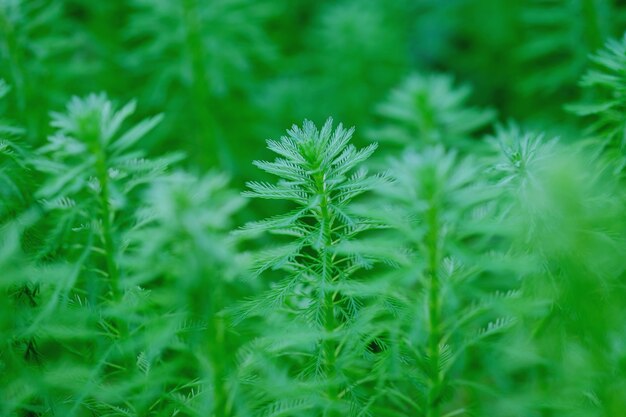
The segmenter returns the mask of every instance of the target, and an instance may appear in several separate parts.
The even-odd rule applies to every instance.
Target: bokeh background
[[[231,173],[236,184],[253,175],[251,160],[266,156],[264,140],[281,135],[286,128],[307,118],[321,124],[328,116],[357,127],[357,140],[365,140],[368,129],[377,121],[377,106],[412,73],[446,73],[454,77],[454,83],[474,88],[469,103],[497,109],[497,117],[503,121],[511,119],[544,131],[558,126],[561,135],[578,122],[562,106],[581,98],[577,82],[587,65],[588,55],[602,46],[607,38],[619,36],[626,23],[626,6],[610,0],[242,0],[1,0],[0,5],[0,75],[13,89],[3,104],[5,116],[26,128],[30,144],[41,145],[49,132],[49,111],[61,111],[70,96],[105,91],[121,103],[137,98],[141,115],[165,114],[165,120],[145,144],[154,154],[173,149],[187,151],[186,164],[204,170],[216,167]]]

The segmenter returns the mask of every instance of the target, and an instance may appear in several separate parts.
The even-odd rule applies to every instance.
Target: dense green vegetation
[[[619,417],[626,413],[626,39],[626,6],[607,0],[106,0],[0,0],[0,416],[203,417]]]

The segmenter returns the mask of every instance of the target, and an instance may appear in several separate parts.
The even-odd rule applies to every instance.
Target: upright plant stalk
[[[10,62],[11,83],[15,89],[15,93],[17,100],[17,106],[20,112],[25,112],[26,106],[26,101],[24,89],[24,82],[23,71],[19,54],[19,48],[15,33],[16,29],[5,11],[0,9],[0,27],[4,40],[0,45],[4,51],[3,55],[6,55],[5,59]]]
[[[6,78],[14,90],[14,98],[10,106],[15,116],[19,118],[21,125],[25,127],[26,138],[36,144],[43,131],[42,123],[47,113],[48,98],[52,97],[55,83],[66,71],[54,66],[53,58],[62,51],[55,37],[59,28],[63,26],[63,18],[60,13],[62,8],[59,2],[46,2],[23,0],[1,0],[0,5],[0,78]],[[46,81],[45,94],[36,87],[39,83]],[[73,73],[73,78],[79,75]]]
[[[97,140],[93,141],[94,145],[93,150],[96,155],[96,168],[97,176],[100,186],[99,201],[102,212],[102,233],[108,276],[111,289],[114,298],[118,298],[120,293],[119,282],[119,266],[115,258],[115,246],[113,238],[113,225],[112,223],[114,214],[111,209],[110,204],[110,195],[109,174],[106,151],[99,137]]]
[[[232,414],[229,402],[228,388],[225,383],[228,375],[225,360],[231,356],[226,347],[226,335],[227,329],[223,317],[218,314],[224,308],[227,295],[221,283],[215,283],[211,287],[205,286],[200,288],[210,292],[208,304],[200,309],[205,316],[210,318],[207,328],[203,331],[204,337],[201,338],[202,342],[199,346],[202,348],[201,352],[208,347],[208,355],[210,359],[212,370],[213,400],[214,401],[213,412],[215,416],[228,416]],[[195,279],[201,280],[213,276],[215,280],[215,271],[208,268],[202,268],[202,274]],[[207,255],[199,251],[198,256]]]
[[[604,22],[600,19],[597,2],[593,0],[582,0],[581,9],[582,14],[586,19],[586,23],[584,27],[584,34],[587,41],[588,50],[593,51],[601,47],[604,41],[605,35],[602,27]]]
[[[279,155],[274,162],[260,161],[254,162],[258,167],[281,178],[278,183],[250,182],[248,196],[292,201],[299,207],[291,212],[246,225],[248,231],[266,231],[293,237],[293,242],[257,254],[255,268],[259,274],[269,269],[286,269],[287,275],[278,287],[242,306],[242,315],[265,314],[286,303],[288,312],[286,326],[298,321],[300,326],[306,326],[306,342],[302,345],[295,336],[293,344],[282,356],[289,356],[301,349],[300,355],[312,358],[308,366],[299,366],[297,380],[292,384],[293,398],[282,396],[269,405],[267,412],[274,413],[287,407],[307,407],[318,416],[335,417],[356,407],[350,400],[352,387],[348,380],[362,369],[348,369],[349,363],[360,362],[369,342],[363,341],[359,345],[358,335],[368,331],[353,328],[358,316],[359,297],[342,289],[351,287],[354,272],[367,268],[380,260],[373,255],[363,253],[351,246],[351,240],[362,231],[379,228],[378,224],[352,212],[350,203],[353,198],[384,183],[386,179],[381,176],[368,176],[365,169],[354,169],[374,152],[376,144],[359,150],[349,143],[353,131],[339,126],[333,131],[331,119],[319,131],[311,122],[305,121],[303,128],[295,126],[279,141],[268,140],[268,147]],[[312,386],[316,387],[317,396],[302,398],[303,393],[310,392]],[[310,343],[312,336],[316,342],[312,352]],[[289,341],[292,337],[287,333],[281,336]]]
[[[212,328],[209,329],[215,333],[209,337],[214,345],[211,348],[214,371],[213,380],[215,405],[214,410],[216,416],[229,416],[232,412],[228,399],[228,392],[225,383],[227,375],[224,359],[228,357],[228,353],[225,349],[226,345],[226,341],[225,337],[226,329],[223,318],[215,316],[212,320]],[[215,295],[217,297],[224,297],[223,291],[219,290]]]
[[[391,187],[382,191],[394,204],[388,213],[383,214],[399,233],[397,237],[412,252],[421,255],[411,257],[409,268],[405,270],[406,278],[419,286],[419,292],[407,298],[406,334],[415,334],[406,338],[407,347],[415,356],[416,367],[406,372],[407,392],[415,390],[412,396],[419,399],[412,407],[420,416],[439,417],[443,415],[463,415],[467,410],[455,401],[445,401],[453,385],[462,386],[464,377],[452,374],[463,371],[461,366],[453,368],[455,361],[467,353],[467,347],[486,335],[494,334],[507,323],[503,320],[492,321],[491,298],[481,299],[473,291],[482,291],[473,280],[482,272],[478,253],[484,253],[483,242],[489,242],[490,235],[483,233],[481,216],[489,212],[484,202],[493,200],[490,188],[478,181],[482,166],[471,158],[458,158],[456,153],[440,147],[425,147],[421,152],[407,150],[401,159],[394,160],[391,174],[395,180]],[[481,242],[459,257],[456,251],[459,243],[470,236]],[[486,324],[486,331],[481,329]]]
[[[429,360],[429,382],[427,404],[427,417],[440,417],[439,397],[441,388],[440,361],[441,325],[440,279],[438,270],[439,260],[439,228],[438,209],[434,203],[429,209],[427,215],[428,231],[426,237],[426,244],[429,251],[428,256],[427,276],[429,285],[428,292],[429,329],[427,353]]]
[[[326,333],[326,338],[324,341],[324,349],[325,371],[330,381],[328,385],[328,395],[331,401],[337,400],[337,392],[333,379],[335,375],[336,345],[332,337],[336,327],[335,312],[335,304],[333,291],[329,291],[328,286],[331,286],[334,281],[332,248],[333,244],[332,233],[332,218],[329,209],[330,198],[327,187],[325,173],[318,173],[315,177],[315,181],[317,188],[317,192],[320,198],[320,219],[323,237],[323,246],[320,251],[322,262],[322,281],[320,285],[324,292],[324,315],[325,317],[324,326]]]
[[[138,317],[139,323],[133,329],[132,339],[141,347],[142,357],[141,377],[136,380],[137,398],[141,400],[142,407],[135,415],[175,415],[183,400],[194,415],[221,417],[234,416],[237,408],[237,384],[232,377],[238,336],[229,331],[227,320],[220,313],[232,300],[239,288],[233,286],[242,271],[236,265],[235,241],[229,235],[233,214],[243,205],[244,199],[227,187],[228,177],[213,173],[200,177],[177,170],[154,181],[142,196],[142,202],[149,217],[145,218],[145,212],[137,212],[138,226],[128,231],[124,238],[128,248],[120,255],[120,264],[129,282],[142,275],[142,287],[151,292],[145,300],[150,305],[147,317]],[[171,381],[176,380],[176,401],[162,401],[162,380],[150,378],[158,367],[162,368],[159,374]]]
[[[203,48],[200,30],[201,25],[198,19],[198,11],[194,0],[184,0],[182,2],[186,35],[185,41],[191,57],[191,66],[193,74],[192,96],[195,98],[195,111],[197,119],[202,127],[199,140],[199,148],[204,150],[198,154],[203,158],[203,163],[209,162],[212,164],[218,161],[210,160],[211,156],[216,154],[216,145],[214,124],[211,115],[207,111],[210,106],[209,91],[210,86],[205,73],[203,59]]]
[[[66,113],[53,113],[52,126],[57,130],[49,139],[49,143],[40,149],[41,158],[37,167],[50,179],[36,194],[54,213],[50,213],[51,220],[60,225],[58,234],[52,237],[46,251],[54,252],[73,245],[65,240],[74,238],[78,245],[89,248],[92,241],[85,239],[85,233],[92,233],[101,240],[100,247],[93,249],[102,254],[103,267],[94,266],[89,268],[105,277],[98,281],[106,281],[114,300],[118,300],[121,294],[119,252],[116,241],[115,210],[111,203],[114,196],[123,194],[128,198],[132,198],[132,189],[158,176],[167,164],[164,159],[161,167],[156,163],[142,157],[142,153],[131,149],[136,143],[160,121],[160,116],[146,119],[124,131],[120,131],[124,121],[135,111],[135,103],[131,102],[118,110],[104,94],[93,94],[83,98],[74,97],[68,104]],[[94,295],[96,299],[103,295],[98,289]]]
[[[214,166],[218,164],[223,167],[231,167],[233,162],[227,144],[219,140],[216,121],[212,113],[215,104],[212,98],[211,83],[206,73],[205,64],[206,54],[202,36],[202,23],[199,18],[199,14],[203,11],[198,9],[197,0],[185,0],[182,2],[186,34],[185,41],[191,57],[191,66],[193,74],[193,83],[191,93],[195,100],[194,110],[195,108],[196,119],[202,128],[200,133],[199,146],[203,151],[198,153],[202,163],[207,166]]]

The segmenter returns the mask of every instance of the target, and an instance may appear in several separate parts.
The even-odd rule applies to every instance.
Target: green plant
[[[29,154],[26,150],[23,140],[23,129],[16,126],[8,120],[2,118],[0,121],[0,223],[9,218],[14,217],[16,213],[20,212],[28,203],[28,181],[29,177],[28,162]],[[9,87],[4,81],[0,79],[0,99],[3,99],[6,94],[10,91]]]
[[[4,78],[12,86],[11,105],[8,109],[12,118],[27,129],[25,133],[28,140],[34,145],[45,134],[50,109],[62,105],[66,98],[66,90],[78,76],[87,78],[91,73],[91,68],[85,65],[77,51],[87,51],[92,46],[86,37],[76,36],[72,29],[70,19],[64,15],[65,2],[58,1],[52,2],[41,1],[3,0],[0,3],[0,78]],[[45,90],[38,87],[46,85]]]
[[[246,91],[253,82],[253,69],[272,60],[274,55],[274,49],[265,27],[266,23],[276,12],[276,5],[240,0],[219,0],[211,3],[195,0],[187,0],[175,3],[158,0],[137,0],[132,3],[132,11],[126,33],[132,49],[122,62],[142,83],[141,97],[156,108],[170,111],[173,117],[165,125],[166,132],[173,134],[171,122],[177,126],[195,126],[185,132],[195,151],[190,156],[207,166],[233,167],[233,149],[222,138],[224,126],[216,115],[222,106],[228,105],[228,99]],[[165,62],[166,70],[154,73],[150,68]],[[243,44],[246,48],[237,48]]]
[[[71,247],[66,241],[77,235],[90,236],[82,241],[91,241],[95,237],[105,259],[104,275],[108,280],[107,289],[119,294],[121,290],[119,281],[117,229],[118,225],[117,212],[124,208],[135,189],[160,174],[167,165],[165,160],[152,162],[144,158],[142,152],[133,150],[137,142],[159,122],[160,116],[144,120],[125,132],[120,132],[123,121],[135,111],[135,103],[131,102],[119,110],[115,110],[113,103],[103,94],[93,94],[83,98],[74,97],[67,106],[67,113],[54,113],[52,123],[57,132],[49,138],[49,143],[38,150],[39,158],[35,161],[36,169],[46,176],[46,180],[37,192],[37,198],[41,200],[44,208],[55,214],[55,227],[49,233],[45,244],[41,250],[43,256],[57,252],[62,246]]]
[[[421,0],[304,0],[299,2],[238,0],[106,0],[0,0],[0,131],[0,415],[10,417],[411,417],[619,417],[626,410],[625,221],[624,163],[626,38],[616,39],[626,8],[609,0]],[[360,128],[363,136],[332,122],[329,116]],[[305,119],[281,137],[280,127]]]
[[[523,372],[530,372],[523,384],[528,384],[519,393],[495,402],[488,412],[509,415],[547,410],[556,415],[611,415],[623,402],[623,384],[610,379],[619,366],[613,360],[623,357],[622,344],[612,341],[623,324],[618,320],[613,322],[611,310],[621,303],[613,298],[620,298],[623,269],[619,261],[623,226],[620,213],[624,201],[616,179],[612,177],[606,159],[586,153],[587,145],[567,149],[555,140],[548,140],[537,134],[523,132],[516,128],[500,129],[497,138],[500,150],[496,177],[505,188],[504,211],[508,234],[513,240],[509,255],[516,266],[522,261],[526,267],[517,266],[523,298],[517,307],[519,323],[504,339],[501,361],[507,364],[502,384]],[[559,394],[549,398],[545,397],[547,391]],[[584,167],[593,167],[589,172]]]
[[[495,118],[492,110],[469,107],[466,103],[471,92],[468,86],[454,87],[452,77],[444,75],[435,75],[425,76],[414,74],[404,81],[400,86],[393,90],[386,101],[377,106],[377,113],[387,122],[384,127],[374,130],[370,135],[379,139],[399,144],[404,147],[410,146],[417,148],[439,144],[457,147],[469,146],[466,142],[478,131],[490,123]]]
[[[287,243],[256,253],[254,268],[257,275],[269,270],[281,270],[285,274],[271,290],[249,301],[237,309],[240,316],[271,314],[276,323],[259,341],[270,357],[286,357],[286,374],[278,378],[271,373],[254,386],[273,399],[264,409],[274,414],[298,411],[305,414],[335,416],[360,407],[359,385],[368,379],[362,368],[373,333],[368,318],[374,315],[371,304],[363,304],[365,299],[376,298],[376,285],[361,278],[362,272],[387,259],[361,245],[355,244],[357,238],[364,233],[383,226],[352,212],[352,201],[358,196],[385,183],[385,177],[380,175],[369,176],[359,165],[373,153],[377,146],[372,145],[359,150],[349,143],[353,132],[340,125],[334,130],[330,118],[319,131],[311,121],[305,121],[302,128],[295,126],[278,141],[268,140],[268,147],[278,155],[274,162],[258,161],[254,163],[261,169],[279,177],[278,183],[249,182],[247,196],[291,201],[296,207],[288,213],[245,225],[246,233],[261,231],[291,237]]]
[[[581,80],[581,85],[591,93],[593,98],[579,104],[569,106],[570,110],[591,121],[585,132],[594,140],[592,145],[597,152],[608,152],[616,162],[618,171],[622,170],[625,163],[624,154],[624,132],[626,128],[622,114],[625,104],[626,92],[623,86],[624,76],[623,71],[626,66],[626,37],[621,40],[609,40],[603,49],[590,58],[595,66],[587,72]]]
[[[232,302],[235,295],[243,296],[247,293],[235,284],[245,275],[235,250],[235,241],[227,235],[233,216],[243,205],[243,199],[227,187],[227,177],[214,173],[199,177],[183,172],[175,172],[153,182],[142,200],[144,205],[137,214],[136,225],[125,236],[128,245],[122,263],[128,271],[126,279],[129,285],[141,290],[141,297],[134,303],[132,315],[136,315],[137,364],[140,371],[134,381],[135,398],[129,402],[137,416],[160,413],[178,413],[184,410],[191,415],[236,415],[238,403],[234,353],[242,342],[239,336],[229,330],[229,325],[220,312]],[[162,389],[165,385],[171,392],[164,402]]]
[[[534,0],[529,2],[521,16],[524,25],[527,31],[527,42],[519,49],[520,59],[528,63],[541,61],[547,64],[541,73],[529,74],[521,87],[534,94],[553,94],[557,91],[572,86],[584,70],[588,55],[600,47],[608,37],[614,35],[614,30],[623,24],[623,9],[609,1],[595,1],[573,0],[564,1]],[[570,16],[580,16],[580,19],[571,19]]]

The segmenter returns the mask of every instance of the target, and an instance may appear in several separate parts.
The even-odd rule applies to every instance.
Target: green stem
[[[227,417],[232,415],[232,408],[228,401],[229,397],[227,382],[228,369],[231,365],[230,360],[232,356],[227,343],[227,326],[219,312],[223,310],[226,305],[225,301],[227,295],[222,281],[208,280],[207,277],[216,277],[215,270],[211,264],[206,262],[207,253],[205,247],[199,241],[200,233],[192,232],[184,235],[183,239],[194,243],[195,250],[193,256],[185,262],[187,266],[186,273],[193,278],[193,284],[183,290],[187,297],[180,301],[188,310],[188,316],[193,320],[197,318],[207,318],[207,326],[193,332],[190,342],[198,358],[204,358],[200,361],[203,369],[198,370],[205,375],[198,375],[202,379],[206,378],[212,382],[211,392],[213,398],[211,416]],[[197,294],[206,294],[206,297],[198,297]]]
[[[206,332],[212,368],[214,405],[213,412],[214,416],[221,416],[226,417],[232,414],[228,401],[228,388],[226,384],[228,360],[229,356],[226,335],[226,324],[223,318],[217,314],[223,310],[225,297],[226,295],[223,287],[219,284],[206,287],[203,290],[211,295],[209,305],[203,309],[205,316],[210,317],[210,323]],[[202,275],[197,278],[201,280],[205,277],[215,273],[209,269]]]
[[[199,158],[199,162],[204,166],[212,166],[220,164],[224,168],[233,168],[233,159],[227,144],[217,138],[217,124],[210,108],[214,105],[211,95],[211,84],[206,74],[205,63],[206,51],[203,44],[202,33],[202,22],[198,19],[199,13],[196,0],[186,0],[182,2],[186,35],[185,41],[190,55],[193,78],[193,84],[191,92],[194,102],[195,118],[200,127],[197,139],[197,149],[202,151],[194,153]]]
[[[5,39],[0,44],[1,48],[4,52],[3,55],[8,58],[10,68],[11,78],[10,83],[15,92],[17,108],[22,114],[26,114],[26,96],[23,73],[18,42],[15,31],[16,30],[6,13],[0,10],[0,33],[2,33],[1,39]]]
[[[590,51],[594,51],[603,46],[604,41],[603,26],[597,8],[598,8],[596,0],[583,0],[581,7],[581,15],[584,16],[586,21],[584,25],[584,39],[586,39],[589,52]]]
[[[337,324],[334,311],[335,307],[334,293],[327,288],[328,285],[333,283],[335,277],[333,275],[333,263],[334,261],[332,251],[333,242],[332,237],[332,217],[330,211],[330,196],[327,188],[326,177],[324,173],[316,174],[316,184],[320,199],[320,218],[322,230],[323,244],[320,253],[322,261],[322,287],[324,294],[323,304],[324,316],[324,326],[326,337],[323,344],[324,364],[326,375],[329,381],[327,391],[328,396],[331,402],[336,401],[338,397],[338,390],[333,380],[336,373],[336,351],[337,347],[336,343],[331,336],[337,328]]]
[[[440,345],[442,336],[440,327],[441,317],[440,283],[438,270],[439,262],[439,221],[437,208],[433,204],[427,213],[428,231],[426,237],[426,243],[429,250],[427,275],[429,279],[428,303],[429,319],[428,325],[429,329],[427,352],[430,362],[430,366],[427,405],[427,417],[440,417],[440,409],[439,402],[442,380],[440,372]]]
[[[214,338],[215,338],[212,358],[214,370],[214,376],[213,381],[215,389],[214,392],[214,415],[227,417],[226,416],[231,415],[231,410],[228,403],[228,393],[226,383],[227,372],[226,371],[226,361],[229,355],[226,349],[226,343],[225,336],[226,330],[224,320],[220,317],[213,317],[213,324],[215,333]]]
[[[108,169],[106,161],[106,151],[103,144],[98,139],[96,153],[96,167],[97,175],[101,190],[100,195],[100,204],[102,212],[102,232],[107,271],[112,292],[116,299],[120,293],[119,282],[119,271],[117,263],[115,259],[115,248],[113,236],[113,213],[110,206],[110,193]]]

